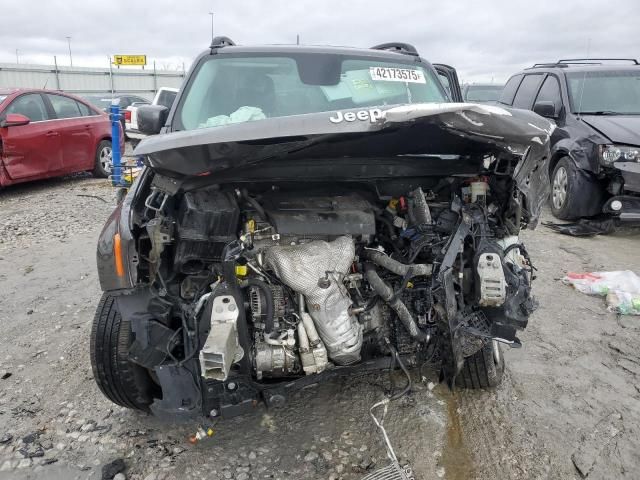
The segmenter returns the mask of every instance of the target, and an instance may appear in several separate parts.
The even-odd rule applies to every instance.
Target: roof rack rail
[[[629,62],[635,65],[640,65],[637,59],[625,58],[578,58],[576,59],[562,59],[558,60],[557,64],[583,64],[600,63],[606,61],[610,61]]]
[[[214,49],[215,48],[220,48],[228,46],[236,46],[235,42],[228,37],[226,36],[218,36],[214,38],[213,39],[211,43],[210,48]]]
[[[598,65],[603,65],[603,62],[628,62],[634,65],[640,65],[637,59],[619,58],[593,58],[589,59],[563,59],[556,61],[558,62],[537,63],[525,70],[537,68],[567,68],[571,66]]]
[[[386,50],[393,51],[397,53],[414,56],[419,56],[417,49],[412,45],[407,43],[397,42],[390,42],[373,46],[371,49],[378,50]]]
[[[535,64],[531,67],[525,68],[527,69],[540,68],[544,67],[549,68],[555,67],[566,68],[570,65],[564,64],[560,64],[551,62],[549,63],[537,63]]]

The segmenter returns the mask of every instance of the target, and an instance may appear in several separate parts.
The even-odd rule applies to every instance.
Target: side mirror
[[[27,117],[25,115],[13,113],[8,113],[4,119],[0,121],[0,127],[4,128],[9,127],[21,126],[29,124],[32,121]]]
[[[543,117],[550,118],[554,118],[554,119],[559,117],[559,108],[556,108],[555,102],[549,101],[541,101],[534,104],[533,111]]]
[[[149,135],[153,135],[158,134],[164,125],[167,119],[169,111],[167,107],[159,105],[145,105],[137,108],[137,116],[138,130],[143,133]]]

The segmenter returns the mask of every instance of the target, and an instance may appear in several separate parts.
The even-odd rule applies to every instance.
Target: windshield
[[[352,57],[335,54],[256,55],[244,56],[217,55],[203,62],[195,73],[177,110],[174,128],[189,130],[262,119],[352,108],[409,103],[432,102],[446,102],[446,95],[432,71],[412,59],[405,63],[366,57]]]
[[[502,91],[503,87],[502,85],[493,85],[495,86],[487,85],[482,86],[478,85],[472,85],[467,87],[465,94],[465,101],[476,102],[480,102],[497,101],[499,98]]]
[[[640,69],[634,70],[581,72],[567,73],[569,94],[573,113],[616,114],[627,114],[640,115]]]

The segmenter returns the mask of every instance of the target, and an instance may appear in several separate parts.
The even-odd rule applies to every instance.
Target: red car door
[[[95,154],[93,136],[93,129],[90,119],[83,116],[78,103],[72,98],[59,94],[47,93],[46,97],[49,101],[57,118],[58,125],[57,130],[61,133],[62,151],[62,160],[65,171],[81,171],[91,168]]]
[[[50,119],[41,94],[37,93],[25,93],[16,98],[0,113],[0,117],[10,113],[21,114],[29,118],[31,123],[25,125],[0,128],[0,134],[2,141],[2,154],[0,158],[11,183],[12,180],[19,181],[48,177],[51,173],[62,168],[61,137],[56,128],[56,122]]]

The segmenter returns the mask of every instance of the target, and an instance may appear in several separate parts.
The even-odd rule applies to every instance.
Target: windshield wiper
[[[577,112],[577,114],[582,115],[596,115],[600,116],[609,115],[622,115],[622,113],[620,112],[611,111],[607,110],[601,110],[599,111],[589,111]]]

